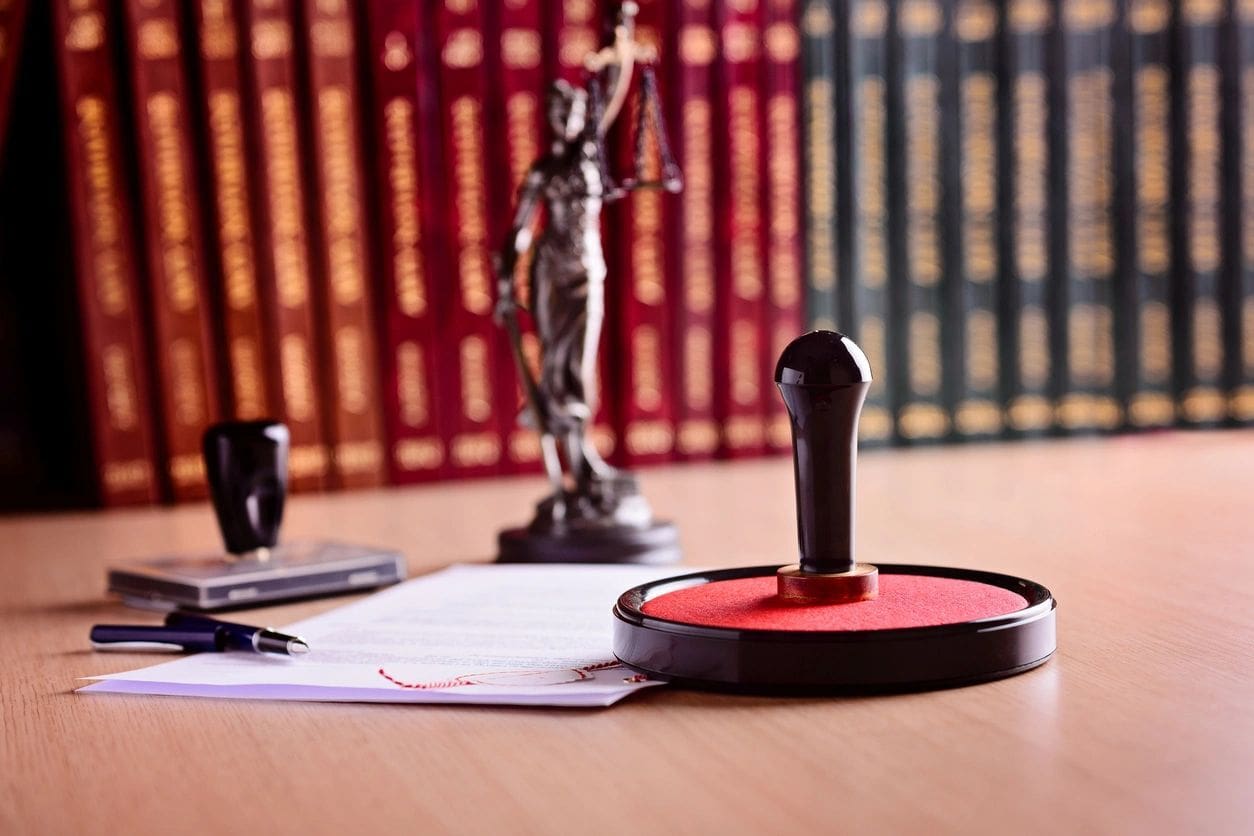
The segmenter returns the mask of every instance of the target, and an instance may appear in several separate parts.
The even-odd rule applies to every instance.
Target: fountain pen
[[[167,615],[164,626],[121,625],[96,625],[91,629],[90,638],[95,649],[132,650],[165,650],[189,652],[203,651],[214,652],[236,650],[284,655],[299,655],[309,652],[309,645],[301,638],[279,632],[267,627],[258,627],[222,621],[205,616],[175,611]]]

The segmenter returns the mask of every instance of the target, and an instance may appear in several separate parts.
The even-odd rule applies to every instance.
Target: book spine
[[[608,243],[615,267],[609,274],[607,292],[611,300],[611,337],[617,347],[613,374],[617,391],[617,434],[621,442],[621,461],[630,466],[669,462],[674,452],[675,435],[669,371],[664,360],[672,354],[665,233],[675,202],[660,189],[648,187],[635,190],[608,208],[607,229],[618,232]],[[639,92],[639,77],[633,80],[637,88],[612,129],[612,150],[620,171],[634,172],[637,147],[641,152],[642,179],[655,182],[661,178],[660,141],[649,117],[641,123],[641,109],[647,104]],[[663,61],[672,48],[662,40],[670,25],[662,0],[640,2],[635,31],[636,40],[653,48],[662,59],[656,69],[659,95],[669,90],[669,73],[674,70]]]
[[[1240,300],[1236,308],[1239,312],[1239,352],[1240,379],[1230,398],[1229,414],[1232,419],[1244,425],[1254,421],[1254,0],[1238,0],[1236,12],[1238,25],[1237,36],[1239,84],[1238,88],[1240,120],[1239,133],[1241,152],[1238,179],[1240,191],[1241,243]]]
[[[767,381],[763,381],[761,357],[765,352],[764,337],[765,289],[760,164],[762,141],[760,133],[760,51],[762,31],[760,12],[755,3],[740,8],[726,7],[720,10],[721,123],[727,125],[724,170],[719,202],[724,207],[721,219],[721,238],[727,245],[718,251],[717,277],[725,285],[717,290],[715,352],[721,365],[715,378],[715,397],[721,426],[722,454],[732,459],[759,454],[764,450],[764,400]]]
[[[1176,99],[1183,104],[1176,133],[1183,153],[1177,153],[1176,208],[1182,221],[1177,226],[1174,257],[1179,296],[1176,301],[1177,371],[1182,421],[1190,425],[1215,425],[1227,415],[1227,401],[1223,392],[1223,315],[1219,282],[1224,266],[1220,236],[1221,164],[1221,78],[1218,52],[1220,27],[1224,17],[1224,4],[1215,0],[1187,0],[1176,7],[1179,18],[1177,53],[1181,59]]]
[[[503,125],[495,134],[503,137],[503,144],[489,144],[490,156],[488,163],[494,182],[507,183],[509,188],[501,190],[494,208],[493,242],[504,241],[513,223],[514,199],[530,167],[545,152],[545,85],[542,37],[542,10],[540,0],[518,0],[498,7],[488,26],[488,67],[494,82],[490,87],[494,111],[500,112]],[[538,471],[542,465],[538,433],[506,415],[509,421],[503,469],[513,473]],[[531,255],[530,251],[519,256],[514,275],[515,292],[525,309],[529,302]],[[530,361],[532,375],[538,374],[539,341],[533,329],[523,329],[523,353]],[[501,341],[501,365],[513,370],[515,361],[507,343]],[[522,405],[525,396],[515,369],[513,403]]]
[[[837,224],[838,175],[837,170],[837,61],[842,59],[844,51],[838,51],[836,10],[844,12],[848,6],[828,0],[808,0],[801,11],[802,123],[804,131],[804,179],[806,318],[809,326],[816,329],[837,330],[838,229]]]
[[[243,4],[248,46],[246,72],[250,91],[248,124],[253,132],[252,145],[258,175],[255,203],[263,307],[269,339],[268,361],[277,374],[272,379],[271,403],[292,434],[288,476],[293,490],[317,490],[327,486],[330,467],[317,370],[323,367],[314,325],[306,190],[303,178],[306,168],[299,127],[301,115],[294,60],[293,12],[290,0],[248,0]]]
[[[209,187],[213,194],[211,221],[216,247],[206,247],[207,259],[217,267],[224,348],[221,354],[228,385],[225,389],[229,414],[239,420],[261,419],[271,415],[264,332],[259,297],[256,244],[251,213],[252,175],[248,168],[243,116],[244,108],[240,70],[240,29],[231,4],[222,0],[201,0],[195,4],[203,133],[209,154]]]
[[[373,291],[366,277],[373,275],[366,235],[360,105],[355,26],[350,11],[341,0],[303,0],[303,20],[306,37],[308,103],[318,223],[315,236],[318,269],[327,361],[321,383],[325,398],[334,485],[351,488],[379,486],[385,479],[385,468]]]
[[[55,48],[59,70],[74,242],[74,256],[81,313],[90,420],[99,496],[104,505],[147,503],[158,499],[152,418],[148,411],[147,365],[139,327],[136,249],[120,143],[119,99],[111,52],[113,37],[105,3],[59,0],[54,6]]]
[[[854,217],[850,239],[852,288],[852,335],[865,353],[876,380],[869,389],[859,422],[859,442],[867,447],[887,444],[892,438],[891,386],[895,376],[889,364],[888,327],[889,228],[888,207],[888,90],[887,77],[889,5],[883,0],[859,0],[850,6],[849,30],[851,43],[850,79],[851,167],[850,177]]]
[[[15,81],[27,14],[27,0],[11,0],[0,5],[0,150],[3,150],[9,113],[11,106]]]
[[[685,460],[710,459],[718,449],[719,433],[714,410],[713,379],[714,375],[715,229],[713,146],[714,65],[719,49],[708,4],[698,0],[686,0],[681,4],[677,62],[680,117],[670,122],[677,131],[677,153],[684,180],[679,220],[677,286],[670,292],[678,315],[673,318],[674,396],[677,424],[676,445],[679,456]]]
[[[1128,422],[1135,428],[1169,427],[1174,422],[1176,409],[1172,391],[1171,272],[1172,256],[1171,233],[1172,217],[1170,195],[1172,152],[1170,137],[1171,108],[1170,85],[1172,50],[1170,40],[1171,9],[1167,0],[1135,0],[1128,9],[1127,24],[1131,38],[1132,89],[1131,93],[1134,197],[1131,258],[1136,287],[1131,323],[1133,355],[1132,391],[1128,403]]]
[[[1066,316],[1059,324],[1065,331],[1064,392],[1057,408],[1057,423],[1066,432],[1116,429],[1122,422],[1121,408],[1115,398],[1114,363],[1114,242],[1113,83],[1111,39],[1115,15],[1114,0],[1095,2],[1064,0],[1063,19],[1066,35],[1066,157],[1068,257],[1067,278],[1057,299]]]
[[[767,346],[761,372],[763,381],[773,381],[775,362],[789,343],[802,332],[805,319],[800,185],[802,181],[798,130],[801,122],[798,100],[801,40],[798,24],[799,10],[797,0],[773,0],[767,3],[763,43],[765,48],[764,85],[764,133],[763,176],[765,183],[763,209],[766,220]],[[769,449],[781,452],[791,451],[791,425],[782,399],[769,390],[764,397],[767,417],[766,442]]]
[[[447,392],[450,470],[456,476],[492,475],[501,471],[504,428],[515,420],[514,379],[501,368],[497,341],[503,339],[492,319],[491,244],[488,239],[489,207],[487,194],[484,118],[486,79],[483,66],[482,16],[479,8],[444,4],[437,14],[440,104],[444,141],[444,160],[448,173],[448,244],[455,280],[445,301],[445,315],[441,317],[440,343],[452,356],[442,390]]]
[[[430,51],[419,0],[367,6],[368,77],[370,82],[370,108],[374,128],[376,204],[378,208],[377,262],[380,267],[383,334],[381,352],[382,390],[391,482],[402,484],[430,481],[441,477],[447,457],[438,408],[435,277],[432,214],[438,201],[434,151],[430,135],[419,128],[433,117]]]
[[[961,438],[985,438],[998,436],[1003,428],[999,319],[1002,266],[998,237],[1002,210],[999,199],[1002,148],[998,141],[999,107],[999,31],[1005,19],[993,0],[962,0],[956,7],[955,31],[958,43],[958,105],[955,110],[960,120],[957,173],[959,201],[956,214],[961,219],[961,234],[953,237],[960,250],[962,333],[959,397],[954,415],[954,429]]]
[[[898,335],[905,356],[904,382],[895,405],[897,436],[904,442],[939,440],[949,433],[953,422],[943,400],[942,325],[943,238],[941,163],[941,104],[940,53],[943,39],[948,37],[944,12],[937,0],[902,0],[898,16],[901,51],[901,141],[890,150],[890,168],[902,177],[903,216],[897,229],[904,229],[903,270],[891,272],[898,283],[900,313]]]
[[[1052,164],[1049,125],[1054,112],[1048,75],[1051,45],[1056,36],[1057,16],[1049,0],[1011,0],[1008,7],[1007,71],[1009,86],[1011,178],[1014,198],[1006,225],[1012,255],[1009,272],[1012,276],[1003,309],[1011,358],[1004,379],[1008,381],[1007,416],[1009,427],[1016,436],[1038,435],[1053,429],[1053,407],[1051,384],[1054,373],[1054,355],[1051,349],[1048,284],[1054,268],[1051,245],[1054,235],[1054,220],[1050,210]]]
[[[166,472],[175,500],[201,499],[209,494],[200,442],[205,427],[218,417],[217,392],[212,346],[206,313],[206,282],[199,202],[193,196],[199,194],[187,102],[189,97],[181,57],[183,39],[177,5],[171,0],[129,0],[125,5],[133,63],[132,71],[143,212],[158,374]]]

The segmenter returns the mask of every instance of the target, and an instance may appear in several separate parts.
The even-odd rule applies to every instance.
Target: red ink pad
[[[693,625],[748,630],[829,631],[877,630],[928,627],[1007,615],[1025,609],[1029,604],[1021,594],[1002,587],[954,578],[905,574],[883,575],[877,598],[853,603],[799,605],[778,599],[773,577],[750,577],[677,589],[647,601],[640,609],[647,616]]]

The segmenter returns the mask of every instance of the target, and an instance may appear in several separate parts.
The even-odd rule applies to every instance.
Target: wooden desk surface
[[[78,677],[145,665],[154,657],[92,654],[86,634],[90,623],[135,616],[103,595],[104,563],[133,556],[214,547],[217,534],[206,506],[0,520],[0,833],[347,832],[778,832],[1248,833],[1254,818],[1254,432],[1228,432],[873,453],[861,459],[859,545],[864,559],[961,565],[1027,575],[1050,587],[1059,601],[1059,652],[1047,666],[1010,680],[943,692],[874,698],[764,699],[658,689],[606,710],[588,711],[254,702],[184,698],[74,695]],[[297,498],[289,506],[287,534],[355,539],[401,548],[415,574],[456,561],[486,561],[498,526],[523,520],[544,485],[532,479]],[[796,547],[790,465],[774,461],[653,469],[642,478],[657,510],[679,521],[690,563],[709,565],[786,562]],[[322,602],[271,608],[255,618],[284,623],[334,605]]]

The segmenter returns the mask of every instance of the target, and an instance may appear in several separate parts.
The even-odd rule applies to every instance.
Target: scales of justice
[[[597,356],[603,324],[607,270],[601,239],[601,216],[604,205],[645,187],[677,192],[683,187],[679,170],[669,150],[653,68],[657,50],[634,40],[635,3],[622,4],[611,44],[585,57],[586,80],[579,86],[558,80],[549,89],[545,111],[552,137],[548,153],[534,162],[520,187],[511,230],[495,261],[498,295],[495,317],[507,332],[526,400],[520,421],[538,431],[544,467],[553,492],[539,503],[531,524],[499,533],[499,562],[670,563],[681,557],[675,525],[656,520],[632,473],[608,465],[594,447],[588,430],[597,408]],[[631,94],[637,74],[633,174],[616,180],[611,174],[605,139]],[[533,370],[523,350],[522,303],[515,292],[514,277],[520,257],[531,251],[527,306],[540,348],[538,370]],[[648,179],[650,139],[655,150],[656,179]],[[542,207],[545,220],[537,236],[532,236]]]

